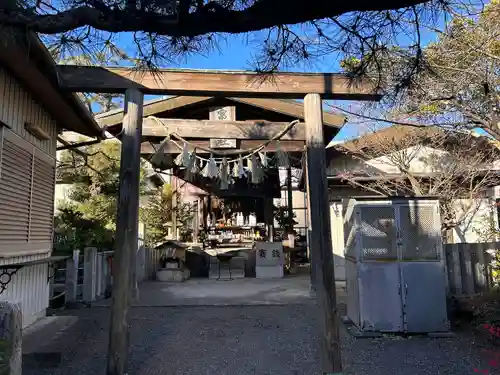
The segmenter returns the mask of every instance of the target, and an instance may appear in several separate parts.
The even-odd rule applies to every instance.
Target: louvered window
[[[52,239],[54,187],[55,181],[55,160],[37,149],[31,144],[4,127],[0,132],[0,183],[0,251],[15,252],[17,247],[24,250],[29,250],[32,246],[22,246],[33,244],[34,250],[37,243],[50,243]]]
[[[53,222],[54,193],[55,185],[55,166],[51,164],[47,157],[43,155],[39,155],[39,152],[35,152],[34,159],[31,207],[30,226],[30,242],[49,242],[52,240]]]

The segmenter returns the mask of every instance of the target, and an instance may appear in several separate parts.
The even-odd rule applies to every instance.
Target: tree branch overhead
[[[77,6],[54,13],[46,14],[35,12],[30,8],[11,8],[5,5],[0,8],[0,22],[6,25],[27,27],[36,32],[44,34],[53,34],[66,32],[81,27],[90,26],[98,30],[112,32],[132,32],[137,31],[152,32],[161,35],[191,37],[213,33],[243,33],[261,30],[280,25],[293,25],[326,18],[335,17],[350,12],[358,12],[380,11],[404,8],[429,2],[429,0],[393,0],[346,2],[315,0],[259,0],[251,2],[249,6],[232,9],[212,0],[177,19],[176,14],[162,14],[162,6],[155,6],[152,11],[141,9],[131,10],[127,8],[121,9],[117,6],[121,2],[111,2],[115,5],[107,5],[105,1],[95,0],[93,1],[79,2],[87,5]]]
[[[49,6],[42,0],[6,0],[0,3],[0,24],[40,33],[48,46],[56,45],[79,50],[77,55],[113,40],[117,33],[132,33],[132,42],[143,68],[153,68],[164,65],[171,65],[174,60],[187,54],[208,52],[218,49],[218,44],[225,35],[239,35],[253,33],[258,39],[248,43],[255,43],[260,52],[252,56],[256,70],[267,72],[290,66],[296,68],[298,63],[317,59],[326,56],[363,56],[369,51],[373,52],[395,40],[395,35],[405,29],[409,34],[414,29],[409,19],[418,22],[416,17],[446,13],[449,6],[445,0],[383,0],[376,2],[365,0],[350,2],[315,0],[154,0],[61,0]]]

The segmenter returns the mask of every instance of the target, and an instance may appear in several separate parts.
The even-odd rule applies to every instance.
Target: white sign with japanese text
[[[275,243],[271,242],[255,242],[256,262],[256,278],[270,278],[283,277],[283,269],[284,261],[283,248],[282,244],[278,242]]]

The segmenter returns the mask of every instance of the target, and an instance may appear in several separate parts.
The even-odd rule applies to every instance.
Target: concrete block
[[[101,280],[101,289],[103,296],[107,296],[106,295],[108,289],[109,279],[109,265],[108,256],[104,254],[102,257],[101,272],[102,275]]]
[[[269,278],[282,278],[284,274],[282,265],[278,265],[274,266],[256,266],[256,278],[266,279]]]
[[[188,278],[189,276],[189,270],[183,270],[178,268],[176,269],[159,269],[156,274],[156,277],[158,281],[169,282],[182,282]]]
[[[19,304],[12,302],[4,301],[0,303],[0,373],[7,375],[21,375],[22,367],[22,313]]]
[[[94,301],[96,297],[97,267],[97,248],[86,248],[84,252],[84,274],[83,297],[84,301],[89,302]]]
[[[210,279],[237,279],[245,277],[245,266],[246,262],[245,260],[245,256],[236,256],[231,259],[230,264],[230,273],[229,270],[229,266],[224,263],[221,264],[220,269],[220,275],[219,272],[219,260],[215,257],[210,257],[210,261],[209,276]]]
[[[104,291],[102,289],[102,280],[103,276],[102,271],[103,255],[98,253],[96,259],[96,296],[100,298]]]
[[[256,267],[261,267],[284,266],[284,260],[283,247],[281,243],[263,242],[255,242],[256,262]]]
[[[66,303],[76,301],[77,295],[78,270],[78,260],[75,264],[75,259],[68,259],[66,262],[66,272],[65,283],[66,299]]]

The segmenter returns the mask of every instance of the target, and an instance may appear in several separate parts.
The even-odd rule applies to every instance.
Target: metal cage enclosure
[[[361,331],[424,333],[449,331],[446,302],[446,291],[447,287],[446,268],[441,237],[439,203],[436,199],[401,198],[383,199],[344,199],[342,203],[344,222],[347,302],[347,316]]]

